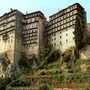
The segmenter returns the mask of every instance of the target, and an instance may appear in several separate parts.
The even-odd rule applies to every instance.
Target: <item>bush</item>
[[[17,87],[24,86],[22,87],[30,86],[30,83],[27,81],[16,80],[12,81],[9,85],[9,86],[13,87]]]
[[[47,58],[47,64],[51,63],[59,59],[60,55],[60,54],[59,50],[55,50],[51,52],[51,53]]]
[[[65,76],[64,81],[66,83],[71,83],[73,79],[73,74],[69,73],[68,72]]]
[[[48,69],[48,73],[52,75],[59,74],[63,73],[62,72],[61,70],[57,69],[50,69],[49,71]]]
[[[63,61],[68,63],[70,60],[71,55],[68,53],[67,53],[63,55]]]
[[[6,85],[11,82],[11,79],[9,78],[0,78],[0,86],[5,85]]]
[[[48,74],[46,70],[40,70],[39,73],[39,75],[47,75]]]
[[[44,84],[40,86],[39,89],[40,90],[49,90],[49,85],[45,84]]]
[[[0,78],[0,90],[5,90],[5,88],[11,81],[11,79],[9,78]]]
[[[64,83],[64,78],[65,78],[64,74],[61,74],[53,76],[53,80],[54,79],[57,81],[61,83]]]

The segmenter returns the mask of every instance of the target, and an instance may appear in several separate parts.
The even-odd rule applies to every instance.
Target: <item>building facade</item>
[[[84,40],[85,39],[84,35],[86,31],[86,13],[84,9],[80,4],[76,3],[68,7],[67,8],[60,11],[51,16],[50,16],[47,28],[46,34],[48,37],[47,41],[49,41],[47,42],[53,46],[53,47],[62,51],[64,51],[68,49],[69,47],[73,47],[76,46],[76,42],[75,41],[76,39],[75,34],[77,27],[76,28],[77,24],[81,26],[79,26],[82,31],[80,32],[83,32],[82,39],[80,40]],[[79,20],[79,24],[78,22]],[[79,36],[79,33],[78,34]]]
[[[22,39],[23,37],[23,52],[25,52],[25,53],[28,57],[32,57],[30,56],[35,55],[38,59],[39,55],[39,51],[41,47],[42,49],[44,46],[44,41],[43,36],[44,32],[43,34],[45,27],[45,18],[42,12],[38,11],[36,12],[35,12],[24,15],[24,20],[23,24],[24,22],[23,29],[22,35],[23,33],[22,37],[23,35]]]
[[[16,64],[17,64],[17,63],[20,58],[21,54],[21,50],[22,42],[21,34],[22,28],[21,30],[22,24],[21,26],[22,15],[23,17],[22,13],[17,10],[12,10],[8,13],[5,13],[4,15],[0,17],[0,61],[2,65],[4,62],[9,62],[9,66],[10,64],[9,68],[12,66],[10,65]],[[8,69],[7,66],[6,68]]]

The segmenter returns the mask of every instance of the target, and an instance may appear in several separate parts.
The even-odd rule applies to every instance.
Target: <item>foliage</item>
[[[75,63],[77,67],[78,66],[82,64],[90,65],[90,60],[88,59],[89,60],[81,59],[77,59]]]
[[[53,69],[55,68],[48,70],[48,73],[51,75],[61,74],[63,72],[59,69]]]
[[[36,55],[33,55],[30,57],[29,58],[23,53],[21,57],[21,60],[20,58],[18,65],[19,63],[19,67],[23,68],[21,67],[28,68],[32,68],[36,67],[39,63],[36,57],[34,56]],[[35,62],[36,66],[34,64]]]
[[[11,81],[11,79],[9,78],[0,78],[0,90],[5,90],[5,88]]]
[[[30,86],[30,83],[27,81],[16,80],[12,81],[9,85],[9,86],[13,87],[17,87],[24,86],[22,87]]]
[[[59,59],[60,55],[60,52],[57,50],[52,50],[47,57],[46,56],[42,62],[41,60],[41,64],[36,68],[39,69],[47,68],[47,65],[53,62],[54,62]]]
[[[60,54],[59,50],[55,50],[51,52],[51,53],[47,58],[47,62],[48,64],[53,62],[59,59],[60,55]]]
[[[3,72],[4,70],[5,72],[7,68],[10,63],[10,62],[8,58],[6,51],[5,53],[0,54],[0,62],[2,65]]]
[[[73,74],[69,73],[65,74],[64,82],[67,83],[71,83],[73,80]]]
[[[27,57],[23,54],[22,53],[21,59],[19,61],[19,65],[25,67],[29,67],[29,61]]]
[[[68,49],[63,53],[62,54],[62,58],[64,62],[68,63],[70,61],[75,58],[75,52],[74,54],[75,48],[76,47],[71,47]],[[73,61],[74,61],[75,60],[73,60]]]
[[[63,55],[63,61],[68,63],[70,60],[71,54],[69,53],[67,53]]]
[[[48,46],[42,49],[40,49],[40,59],[41,61],[45,59],[50,53],[52,51],[52,47],[53,46],[49,45]]]
[[[48,72],[45,70],[40,70],[39,73],[39,75],[48,75]]]
[[[64,77],[65,78],[64,74],[56,74],[58,75],[53,75],[53,79],[61,83],[65,82],[64,81]]]
[[[39,90],[49,90],[49,85],[45,84],[42,84],[39,88]]]

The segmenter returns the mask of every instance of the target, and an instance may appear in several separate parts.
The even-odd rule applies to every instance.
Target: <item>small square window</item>
[[[68,41],[66,38],[66,43]]]
[[[53,39],[56,40],[56,38]]]
[[[65,35],[68,36],[68,34]]]
[[[56,46],[56,43],[53,44]]]
[[[56,34],[53,35],[56,36]]]
[[[61,40],[60,43],[61,44],[62,44]]]

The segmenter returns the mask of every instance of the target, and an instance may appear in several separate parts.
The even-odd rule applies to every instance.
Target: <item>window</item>
[[[13,40],[11,38],[11,44]]]
[[[69,22],[69,18],[65,21]]]
[[[62,36],[59,37],[62,38]]]
[[[72,12],[70,12],[70,15],[72,15]]]
[[[69,26],[69,23],[67,23],[67,26]]]
[[[56,36],[56,34],[53,35]]]
[[[53,44],[56,46],[56,43]]]
[[[65,29],[66,25],[66,23],[64,26]]]
[[[72,25],[72,22],[70,22],[70,25]]]
[[[66,23],[66,20],[64,20],[64,23]]]
[[[77,12],[77,10],[74,10],[73,13],[76,14]]]
[[[67,11],[68,13],[70,10],[70,8],[68,8]]]
[[[8,44],[10,42],[8,39]]]
[[[76,19],[76,16],[73,16],[73,19]]]
[[[57,30],[60,30],[60,27],[58,27]]]
[[[72,20],[72,17],[70,17],[70,20]]]
[[[68,41],[66,38],[66,43]]]
[[[56,38],[53,39],[56,40]]]
[[[57,22],[57,19],[54,21]]]
[[[61,32],[60,33],[61,35]]]
[[[76,8],[77,8],[77,5],[73,6]]]
[[[73,21],[72,24],[75,24],[75,21]]]
[[[68,12],[67,17],[69,17],[69,13]]]
[[[68,34],[65,35],[68,36]]]
[[[75,33],[73,30],[73,35]]]
[[[66,18],[66,15],[64,15],[64,18]]]
[[[61,26],[61,29],[63,29],[63,26]]]
[[[63,15],[61,18],[62,21],[63,17]]]
[[[61,44],[62,44],[61,40],[60,43]]]
[[[58,18],[58,21],[60,21],[60,18]]]
[[[63,21],[61,21],[61,24],[63,24]]]

